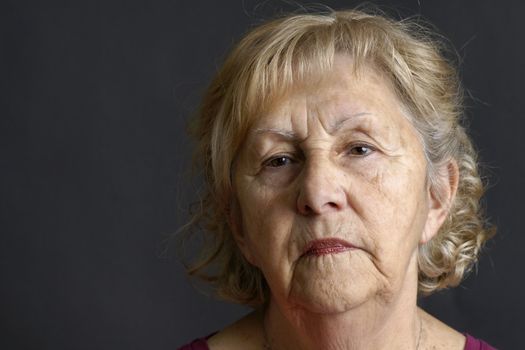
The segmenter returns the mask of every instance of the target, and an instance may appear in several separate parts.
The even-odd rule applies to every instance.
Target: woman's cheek
[[[284,190],[293,183],[296,178],[300,172],[300,164],[292,164],[286,166],[274,168],[270,167],[266,167],[262,168],[256,176],[258,183],[266,188],[271,189],[279,189]]]

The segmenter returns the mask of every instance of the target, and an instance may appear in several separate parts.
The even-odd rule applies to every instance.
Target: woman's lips
[[[331,238],[329,239],[324,239],[312,241],[308,243],[301,257],[308,256],[318,256],[330,254],[335,254],[347,251],[356,248],[352,244],[342,239]]]

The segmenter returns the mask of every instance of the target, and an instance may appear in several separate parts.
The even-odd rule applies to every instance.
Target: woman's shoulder
[[[178,350],[209,350],[208,344],[207,341],[213,334],[209,336],[208,337],[196,339],[190,343],[184,345],[177,349]]]
[[[264,336],[262,330],[262,317],[260,312],[254,311],[214,335],[208,339],[208,345],[210,350],[221,350],[225,349],[232,350],[251,350],[252,345],[254,349],[258,349],[257,345],[259,345],[263,342]]]
[[[178,350],[237,350],[235,349],[250,350],[251,345],[256,347],[263,340],[263,334],[261,330],[261,315],[257,312],[253,312],[220,331],[212,334],[207,337],[197,339],[179,348]]]
[[[463,350],[465,343],[465,336],[453,328],[428,313],[422,309],[419,309],[419,316],[421,319],[421,343],[425,345],[422,348]]]
[[[483,341],[475,338],[466,333],[461,333],[424,311],[425,310],[420,309],[420,317],[422,317],[423,323],[423,333],[427,344],[431,345],[432,348],[437,349],[485,350],[494,350],[496,349]]]

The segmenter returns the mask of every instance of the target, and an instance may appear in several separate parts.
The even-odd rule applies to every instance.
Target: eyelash
[[[347,153],[351,156],[360,157],[365,157],[369,155],[374,152],[375,152],[376,149],[373,147],[367,144],[361,143],[358,144],[351,144],[346,147],[349,148],[349,149]],[[351,151],[357,148],[363,148],[368,150],[369,151],[365,154],[352,154]]]
[[[287,155],[277,155],[275,156],[270,158],[263,163],[263,164],[265,167],[276,168],[281,167],[286,165],[295,163],[295,160],[291,157]],[[276,165],[272,165],[272,163],[279,160],[282,160],[285,159],[289,162],[288,164]]]

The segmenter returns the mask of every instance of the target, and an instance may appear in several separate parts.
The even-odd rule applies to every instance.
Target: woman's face
[[[231,219],[236,239],[245,257],[263,272],[275,300],[291,307],[305,308],[314,312],[342,312],[372,299],[394,297],[408,283],[416,289],[416,254],[418,243],[437,231],[438,226],[431,218],[432,202],[426,181],[426,163],[422,146],[414,128],[403,114],[400,104],[386,79],[371,69],[363,69],[357,76],[352,73],[350,57],[339,55],[332,69],[321,83],[300,85],[276,102],[255,122],[235,162],[233,180],[235,203]]]

